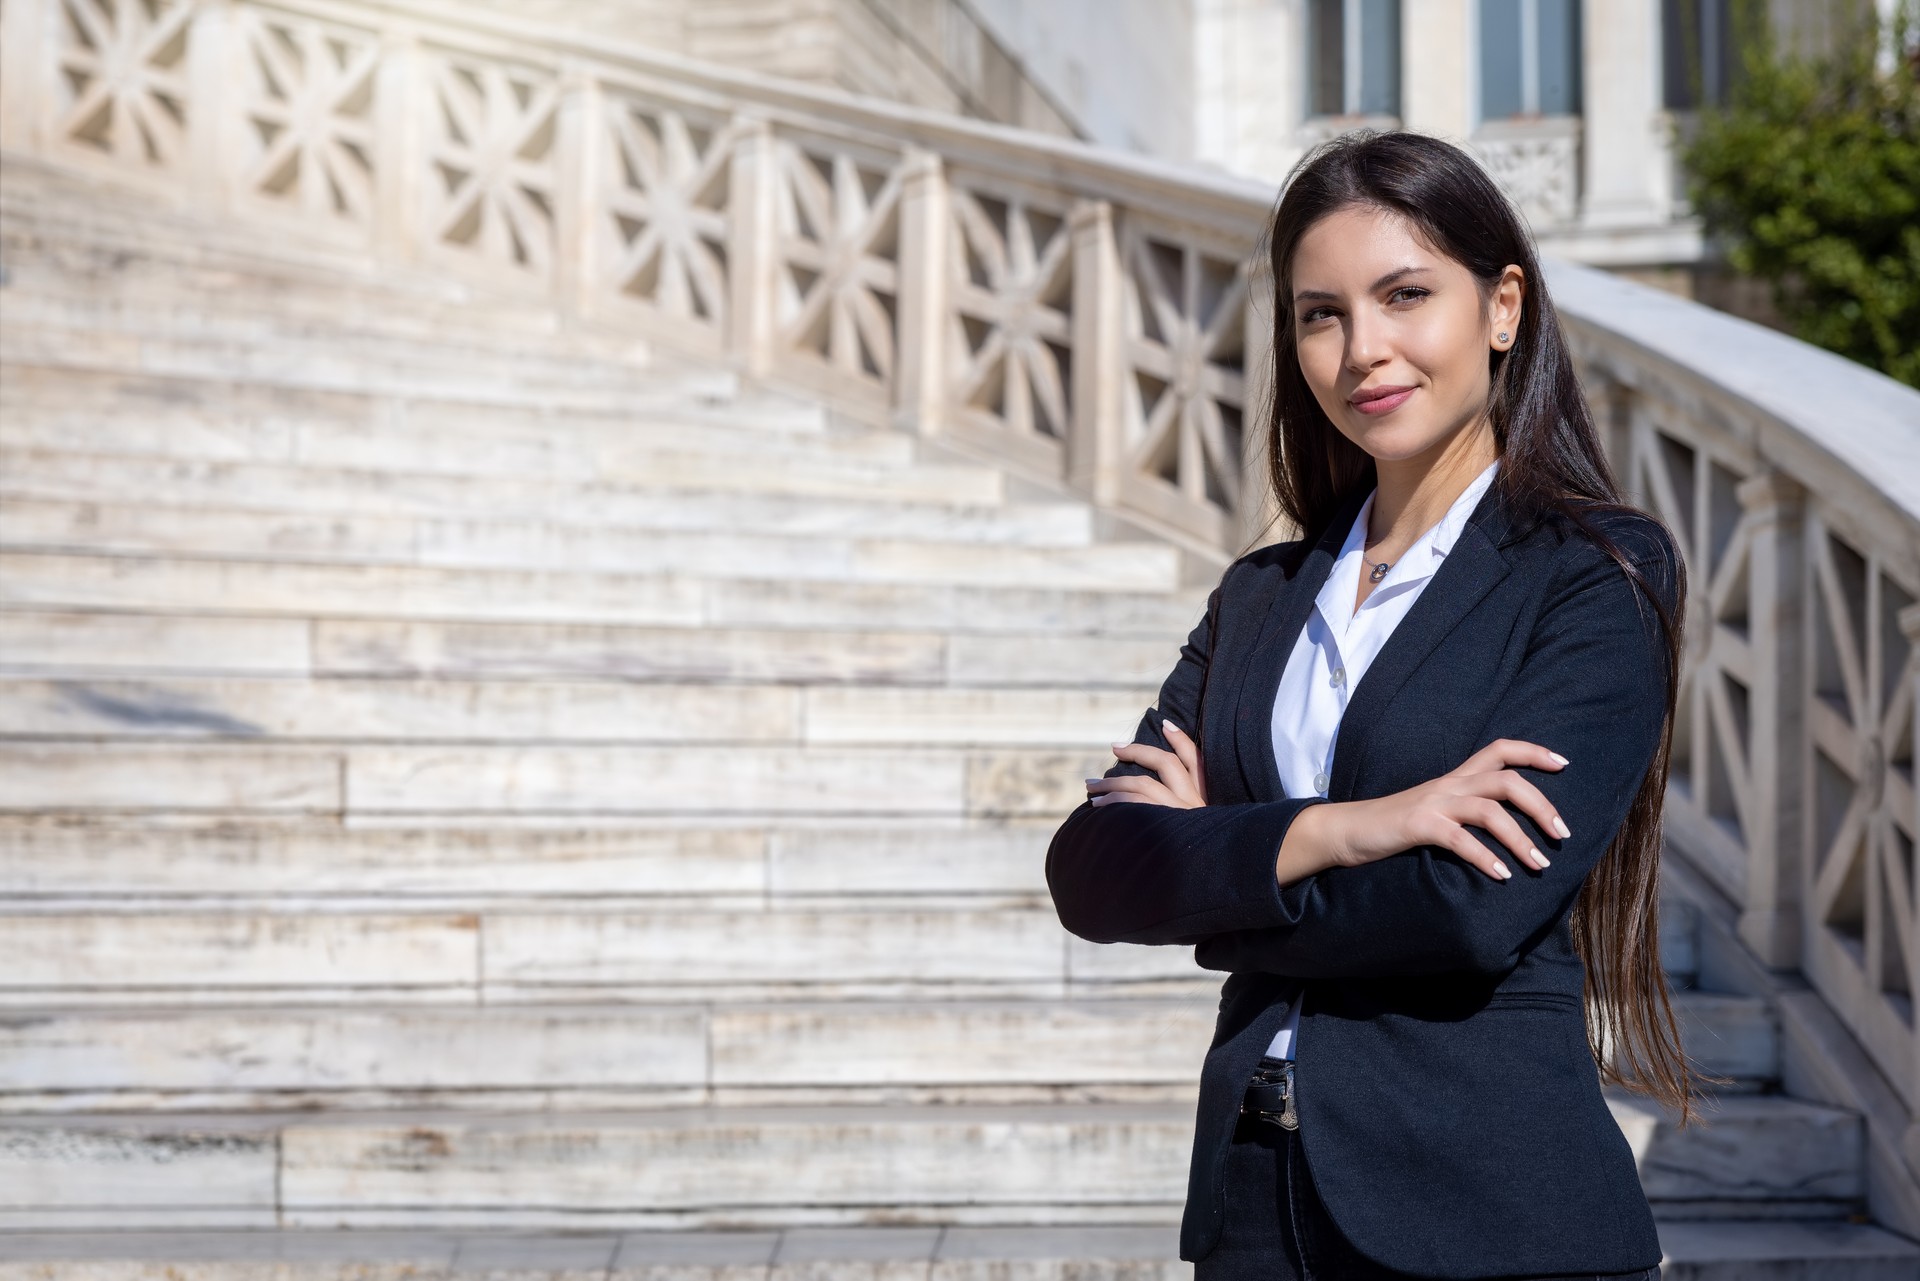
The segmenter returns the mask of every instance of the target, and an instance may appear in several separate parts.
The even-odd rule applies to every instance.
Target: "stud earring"
[[[1508,340],[1509,334],[1506,332],[1500,332],[1497,336],[1499,341],[1504,342]]]

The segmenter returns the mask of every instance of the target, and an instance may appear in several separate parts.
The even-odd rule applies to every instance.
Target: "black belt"
[[[1240,1110],[1242,1114],[1277,1125],[1287,1130],[1298,1130],[1299,1122],[1295,1108],[1294,1061],[1264,1058],[1246,1088]]]

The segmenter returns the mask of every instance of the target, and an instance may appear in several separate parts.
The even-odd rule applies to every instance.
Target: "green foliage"
[[[1814,58],[1779,55],[1762,26],[1744,41],[1742,69],[1724,106],[1702,108],[1694,141],[1680,146],[1691,199],[1708,232],[1725,238],[1729,263],[1738,271],[1770,281],[1775,304],[1798,337],[1920,388],[1920,63],[1911,46],[1920,22],[1913,0],[1906,0],[1895,13],[1892,48],[1905,51],[1890,75],[1875,70],[1876,48],[1884,37],[1876,22],[1864,22],[1832,53]]]

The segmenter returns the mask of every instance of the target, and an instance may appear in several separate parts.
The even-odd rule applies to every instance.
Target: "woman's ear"
[[[1488,323],[1488,343],[1493,350],[1503,352],[1510,349],[1517,339],[1525,286],[1525,271],[1516,264],[1507,264],[1494,288],[1490,299]]]

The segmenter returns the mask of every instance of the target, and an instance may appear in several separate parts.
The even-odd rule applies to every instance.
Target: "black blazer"
[[[1203,1073],[1179,1257],[1198,1262],[1218,1243],[1224,1211],[1221,1176],[1244,1086],[1287,1013],[1286,997],[1304,980],[1296,1071],[1300,1133],[1315,1185],[1340,1229],[1361,1252],[1394,1269],[1439,1278],[1632,1271],[1658,1265],[1662,1251],[1629,1145],[1606,1107],[1584,1029],[1583,969],[1567,924],[1577,892],[1616,834],[1656,752],[1665,712],[1665,641],[1657,613],[1617,564],[1569,523],[1550,518],[1522,530],[1494,484],[1483,495],[1441,565],[1353,690],[1338,733],[1328,796],[1285,797],[1270,742],[1270,715],[1282,668],[1366,494],[1356,492],[1317,536],[1259,548],[1229,565],[1134,740],[1168,748],[1158,723],[1170,717],[1200,743],[1209,805],[1192,810],[1134,802],[1078,806],[1051,839],[1046,878],[1063,926],[1089,941],[1195,945],[1198,966],[1228,972]],[[1467,828],[1515,872],[1499,883],[1441,846],[1423,845],[1359,867],[1329,869],[1280,887],[1274,861],[1289,823],[1307,805],[1375,798],[1436,778],[1501,737],[1538,742],[1570,759],[1560,770],[1520,769],[1555,805],[1572,832],[1563,842],[1502,801],[1551,864],[1536,871],[1480,827]],[[1663,526],[1638,513],[1598,519],[1672,609],[1678,552]],[[1150,771],[1118,762],[1106,776]]]

